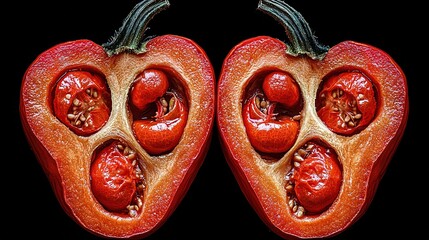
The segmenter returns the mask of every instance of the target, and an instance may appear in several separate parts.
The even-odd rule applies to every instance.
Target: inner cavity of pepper
[[[360,71],[346,70],[348,71],[339,71],[328,75],[323,81],[319,88],[316,101],[316,107],[317,113],[320,118],[330,130],[338,134],[350,136],[358,133],[367,127],[371,123],[375,116],[377,111],[377,93],[376,88],[369,77]]]
[[[270,161],[275,161],[282,157],[294,144],[299,133],[301,116],[300,111],[302,110],[303,102],[301,92],[299,87],[292,75],[286,72],[278,70],[269,70],[257,74],[251,81],[244,94],[243,109],[242,113],[244,124],[248,138],[253,148],[260,154],[263,159]]]
[[[142,208],[145,188],[145,179],[139,159],[138,154],[127,144],[117,140],[113,140],[104,144],[95,151],[90,170],[91,187],[93,195],[104,208],[109,211],[126,216],[135,217]]]
[[[111,96],[110,91],[103,76],[91,70],[74,69],[64,73],[57,82],[52,93],[53,111],[55,116],[65,125],[77,135],[87,136],[100,130],[106,123],[110,117],[111,107]]]
[[[288,206],[295,216],[300,218],[309,215],[320,214],[331,206],[337,197],[340,191],[342,183],[342,168],[339,162],[336,152],[321,141],[314,140],[306,143],[294,152],[290,170],[285,177],[285,188],[287,195]]]
[[[178,79],[171,73],[163,69],[152,68],[145,70],[136,77],[131,87],[129,95],[129,105],[132,115],[132,126],[133,132],[141,146],[151,155],[169,154],[179,143],[186,125],[188,113],[187,102]]]

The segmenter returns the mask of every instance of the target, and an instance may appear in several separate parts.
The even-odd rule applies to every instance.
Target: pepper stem
[[[112,38],[106,43],[101,45],[109,56],[121,53],[121,52],[128,51],[137,54],[144,53],[146,50],[146,42],[142,41],[146,28],[149,22],[155,15],[169,6],[170,4],[168,0],[143,0],[135,6],[124,20],[122,25]]]
[[[329,47],[320,44],[312,32],[308,24],[301,14],[290,6],[281,0],[259,0],[258,9],[271,16],[279,22],[284,27],[290,42],[287,49],[287,53],[296,56],[301,54],[305,54],[314,59],[322,60],[328,52]]]

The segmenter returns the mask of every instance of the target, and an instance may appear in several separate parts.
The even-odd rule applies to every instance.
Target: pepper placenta
[[[170,34],[146,38],[142,35],[152,17],[169,6],[168,0],[144,0],[137,4],[124,21],[122,26],[107,43],[100,45],[85,39],[61,43],[40,54],[28,68],[24,75],[21,88],[20,109],[22,124],[29,142],[39,162],[49,179],[56,196],[66,213],[83,228],[98,236],[114,238],[142,238],[151,234],[163,224],[178,205],[188,189],[204,159],[210,145],[215,113],[215,81],[213,68],[204,50],[193,41],[187,38]]]
[[[408,116],[408,92],[406,78],[398,64],[385,52],[373,46],[353,41],[344,41],[332,47],[325,46],[319,43],[301,14],[281,0],[260,0],[258,9],[271,16],[284,26],[289,39],[288,43],[269,36],[259,36],[247,39],[236,45],[226,57],[223,63],[217,88],[217,122],[220,140],[228,163],[244,194],[265,224],[282,238],[322,238],[337,235],[353,224],[364,214],[375,194],[379,183],[404,133]]]

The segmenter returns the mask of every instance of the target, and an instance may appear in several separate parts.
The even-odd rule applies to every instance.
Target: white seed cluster
[[[175,97],[171,97],[169,101],[167,103],[167,99],[166,101],[165,97],[161,97],[159,101],[160,101],[161,104],[163,109],[163,113],[165,114],[169,112],[173,109],[175,102]]]
[[[70,122],[73,126],[80,127],[84,127],[82,126],[88,127],[90,123],[89,124],[87,120],[90,113],[95,107],[94,108],[95,103],[94,99],[98,98],[99,95],[97,90],[92,88],[90,88],[85,91],[88,96],[90,96],[90,101],[86,103],[84,103],[77,98],[73,99],[72,102],[72,107],[67,115],[67,117]],[[66,99],[70,100],[71,98],[71,94],[66,94]]]
[[[269,101],[264,99],[264,98],[260,96],[256,96],[255,99],[255,103],[257,107],[262,113],[266,114],[267,112],[267,108],[269,105]]]
[[[362,100],[365,96],[361,93],[358,94],[357,99],[353,99],[350,101],[341,101],[340,98],[344,95],[344,91],[338,88],[331,92],[331,96],[332,96],[334,100],[333,102],[333,106],[332,110],[340,113],[340,117],[342,121],[342,122],[338,123],[338,126],[342,128],[348,128],[346,127],[352,128],[358,125],[359,121],[362,117],[362,115],[357,108],[357,101]],[[321,94],[321,97],[324,98],[326,97],[325,94]]]
[[[255,104],[256,106],[262,113],[267,114],[268,108],[270,104],[269,100],[264,99],[262,96],[259,95],[255,97]],[[295,115],[291,118],[295,121],[300,121],[302,117],[300,114],[296,114],[298,115]]]
[[[142,171],[138,163],[137,155],[136,152],[127,146],[121,145],[123,144],[118,144],[117,146],[120,151],[126,156],[129,161],[131,161],[132,165],[134,168],[134,172],[135,176],[138,180],[136,181],[137,193],[132,203],[127,206],[128,214],[131,217],[136,217],[139,210],[143,205],[143,194],[145,189],[144,180],[144,176]]]
[[[292,163],[293,167],[291,171],[285,176],[286,184],[285,188],[287,192],[288,204],[289,207],[292,211],[297,217],[302,217],[305,215],[306,211],[304,207],[300,205],[295,195],[294,190],[294,183],[292,179],[293,178],[294,168],[299,168],[305,159],[314,147],[314,145],[312,144],[305,144],[302,148],[298,149],[294,154]]]

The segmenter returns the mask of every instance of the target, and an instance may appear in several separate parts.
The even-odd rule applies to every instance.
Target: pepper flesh
[[[210,143],[215,104],[214,75],[213,68],[204,51],[190,39],[174,35],[163,35],[151,39],[146,45],[147,52],[139,55],[125,53],[109,57],[101,46],[89,40],[78,40],[62,43],[49,49],[40,55],[26,71],[21,88],[20,110],[23,127],[28,140],[31,144],[38,161],[49,178],[57,198],[67,214],[85,229],[94,234],[105,237],[129,238],[133,237],[142,238],[151,234],[164,223],[178,205],[189,187],[204,159]],[[127,109],[128,94],[133,76],[137,76],[142,70],[154,65],[171,72],[183,87],[187,99],[191,99],[186,125],[179,143],[173,151],[166,155],[159,156],[150,156],[137,142],[129,128],[132,120]],[[93,196],[90,179],[90,168],[93,152],[98,146],[113,139],[123,141],[132,146],[140,158],[147,184],[143,205],[136,216],[116,214],[105,210]],[[63,73],[76,68],[82,68],[101,73],[106,77],[106,82],[111,92],[111,115],[108,121],[99,131],[84,137],[76,135],[53,114],[51,100],[52,86]]]
[[[287,53],[285,43],[277,39],[266,36],[260,36],[245,40],[235,46],[225,58],[218,84],[217,124],[221,142],[227,160],[244,194],[266,225],[283,238],[319,238],[333,236],[345,230],[362,216],[372,200],[380,180],[404,132],[408,115],[408,100],[406,78],[401,69],[391,57],[382,51],[372,46],[352,41],[344,41],[330,48],[322,60],[303,57],[296,57]],[[235,117],[243,115],[241,105],[252,77],[267,69],[287,72],[295,79],[301,90],[303,101],[303,108],[301,112],[300,130],[294,145],[275,162],[267,161],[254,149],[244,128],[242,119]],[[299,145],[318,138],[329,144],[338,154],[338,160],[343,168],[342,177],[344,181],[336,198],[328,209],[319,214],[313,214],[297,217],[288,205],[288,200],[285,193],[285,180],[293,155]],[[349,71],[358,71],[369,77],[377,93],[376,98],[377,106],[374,118],[362,131],[349,137],[333,133],[321,120],[316,113],[317,90],[326,77]]]

